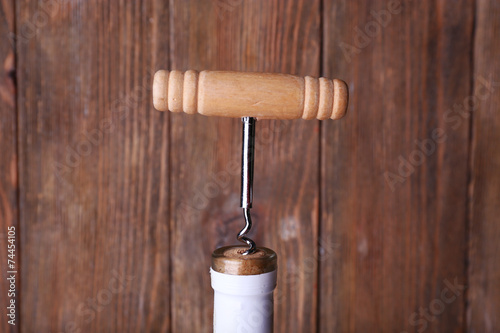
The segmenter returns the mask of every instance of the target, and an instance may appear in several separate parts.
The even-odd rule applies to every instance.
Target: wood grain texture
[[[17,2],[17,30],[25,40],[18,44],[20,179],[20,223],[22,231],[22,302],[23,332],[139,332],[168,331],[169,319],[168,195],[168,117],[161,113],[150,112],[152,76],[158,64],[168,62],[168,8],[164,1],[44,1],[25,0]]]
[[[227,71],[198,71],[189,70],[185,73],[175,70],[171,71],[161,70],[154,75],[153,92],[153,104],[158,111],[186,112],[190,114],[197,113],[208,116],[240,118],[245,117],[253,117],[259,119],[317,119],[339,119],[345,115],[347,104],[347,88],[345,82],[337,79],[302,77],[280,73],[266,73]]]
[[[171,178],[172,190],[172,332],[211,332],[213,300],[208,271],[210,264],[210,253],[217,247],[237,243],[236,234],[244,225],[239,199],[241,147],[241,120],[172,114]],[[318,217],[318,157],[319,146],[318,123],[314,121],[266,121],[257,122],[254,200],[253,211],[255,229],[251,233],[258,245],[271,248],[278,253],[278,283],[275,306],[275,332],[314,332],[316,328],[317,271],[313,260],[316,252]],[[173,23],[171,69],[180,70],[194,69],[272,72],[317,76],[319,69],[320,22],[319,1],[267,1],[189,1],[171,0]]]
[[[464,332],[464,299],[463,290],[454,295],[448,289],[448,283],[466,283],[466,229],[469,119],[453,113],[454,104],[461,104],[471,92],[471,53],[474,7],[473,1],[400,1],[401,7],[391,7],[391,1],[350,1],[324,0],[324,75],[340,77],[347,81],[350,89],[350,108],[347,116],[340,122],[322,122],[321,236],[331,235],[339,249],[320,259],[320,302],[319,323],[321,332]],[[449,303],[442,300],[443,293]]]
[[[500,2],[491,0],[479,0],[477,5],[475,43],[474,54],[474,95],[472,165],[472,171],[469,250],[469,280],[467,318],[467,324],[468,332],[475,333],[483,332],[487,333],[498,332],[500,328],[500,244],[500,210],[499,206],[500,200],[500,126],[499,112],[500,98],[500,43],[498,39],[500,35]]]
[[[19,293],[15,299],[17,308],[17,318],[15,326],[7,324],[10,319],[6,315],[6,309],[11,299],[7,297],[9,290],[9,284],[6,280],[7,276],[8,244],[7,240],[9,227],[14,226],[19,236],[18,219],[18,196],[17,129],[15,67],[15,41],[10,37],[14,32],[14,2],[9,0],[0,1],[0,150],[1,154],[0,173],[0,277],[0,306],[2,310],[0,318],[0,332],[18,332],[20,323],[19,312]],[[17,237],[14,261],[19,270],[20,256],[19,242]],[[19,273],[17,276],[16,286],[18,292],[20,287]]]

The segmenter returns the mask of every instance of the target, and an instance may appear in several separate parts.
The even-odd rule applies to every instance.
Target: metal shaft
[[[247,244],[249,248],[244,254],[249,254],[254,252],[256,247],[255,242],[245,235],[250,231],[252,224],[250,213],[250,208],[252,207],[253,193],[253,183],[254,161],[255,139],[255,118],[251,117],[242,117],[243,126],[242,149],[242,165],[241,188],[241,197],[240,206],[242,207],[246,225],[240,232],[237,237],[237,239]]]
[[[255,118],[249,117],[242,118],[243,126],[242,149],[242,166],[241,189],[241,197],[240,206],[243,208],[252,208],[253,192],[254,155],[255,135]]]

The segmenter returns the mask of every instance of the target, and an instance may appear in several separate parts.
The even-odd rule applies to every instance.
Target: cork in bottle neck
[[[275,252],[270,249],[263,247],[258,247],[254,253],[247,255],[242,254],[248,249],[243,246],[227,246],[215,250],[212,254],[212,269],[216,272],[233,275],[257,275],[273,271],[277,269],[277,256]]]

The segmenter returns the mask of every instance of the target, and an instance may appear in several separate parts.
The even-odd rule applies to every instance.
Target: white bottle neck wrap
[[[214,271],[211,267],[210,271],[211,277],[211,284],[214,291],[214,333],[271,333],[273,330],[273,292],[276,286],[277,276],[277,270],[257,275],[234,275],[221,273]]]

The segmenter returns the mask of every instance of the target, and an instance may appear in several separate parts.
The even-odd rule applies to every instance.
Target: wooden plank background
[[[27,332],[92,332],[169,330],[170,324],[168,313],[170,308],[168,198],[168,148],[169,124],[167,115],[151,110],[151,73],[168,62],[168,13],[168,6],[161,1],[108,2],[98,1],[52,2],[53,8],[42,8],[43,3],[36,1],[21,1],[16,5],[18,34],[26,31],[26,40],[17,43],[18,113],[19,134],[20,221],[22,249],[21,284],[21,330]],[[37,30],[29,30],[30,24],[34,24]]]
[[[348,80],[352,97],[349,120],[341,122],[323,122],[322,127],[322,206],[321,235],[333,235],[340,244],[339,254],[324,261],[321,272],[320,326],[322,332],[370,332],[374,326],[382,332],[400,331],[458,332],[463,330],[465,298],[463,294],[441,308],[441,293],[450,281],[466,284],[466,227],[469,121],[463,121],[456,125],[448,121],[447,111],[470,94],[473,2],[407,2],[395,8],[385,1],[359,2],[329,1],[323,15],[337,19],[325,20],[325,75],[338,75]],[[427,308],[430,315],[421,314],[419,308]],[[383,26],[374,24],[377,18],[383,22]],[[364,36],[363,44],[358,44],[360,36]],[[352,50],[344,44],[353,45],[357,50]],[[440,139],[434,140],[436,130]]]
[[[8,325],[6,315],[0,316],[0,332],[211,332],[213,299],[208,272],[210,253],[218,246],[235,243],[235,236],[243,224],[239,202],[241,121],[237,119],[221,119],[157,112],[151,106],[151,77],[156,69],[209,69],[274,72],[341,78],[348,82],[351,98],[348,117],[340,121],[258,121],[253,236],[258,243],[275,249],[280,259],[278,287],[275,297],[275,332],[498,332],[500,299],[499,222],[500,180],[499,121],[497,115],[500,102],[500,0],[373,1],[321,0],[169,0],[118,1],[2,0],[0,10],[0,87],[1,105],[0,222],[1,308],[6,309],[6,226],[15,225],[19,233],[18,325]]]
[[[15,21],[14,10],[14,1],[6,0],[0,2],[0,119],[0,150],[1,154],[0,173],[0,260],[1,273],[0,292],[0,305],[3,310],[0,322],[0,332],[18,332],[17,327],[7,324],[10,318],[6,316],[6,307],[10,305],[8,296],[10,285],[6,280],[8,276],[7,272],[13,269],[7,269],[8,257],[11,253],[7,252],[8,244],[7,240],[9,227],[15,227],[19,237],[18,219],[18,193],[19,189],[17,172],[18,168],[17,135],[15,64],[15,45],[9,37],[9,33],[14,30]],[[16,255],[13,259],[16,263],[16,268],[19,269],[19,238],[16,238]],[[15,300],[19,305],[19,298],[17,294]],[[19,273],[17,279],[19,286]]]
[[[496,1],[486,1],[482,0],[477,3],[476,41],[474,52],[474,94],[475,98],[471,108],[474,112],[472,119],[472,126],[471,176],[472,181],[469,190],[469,248],[468,259],[470,263],[468,272],[469,280],[469,291],[467,315],[467,331],[472,332],[494,332],[499,330],[500,324],[500,262],[498,255],[500,251],[500,180],[500,121],[499,117],[500,93],[500,42],[498,38],[500,34],[500,3]]]

